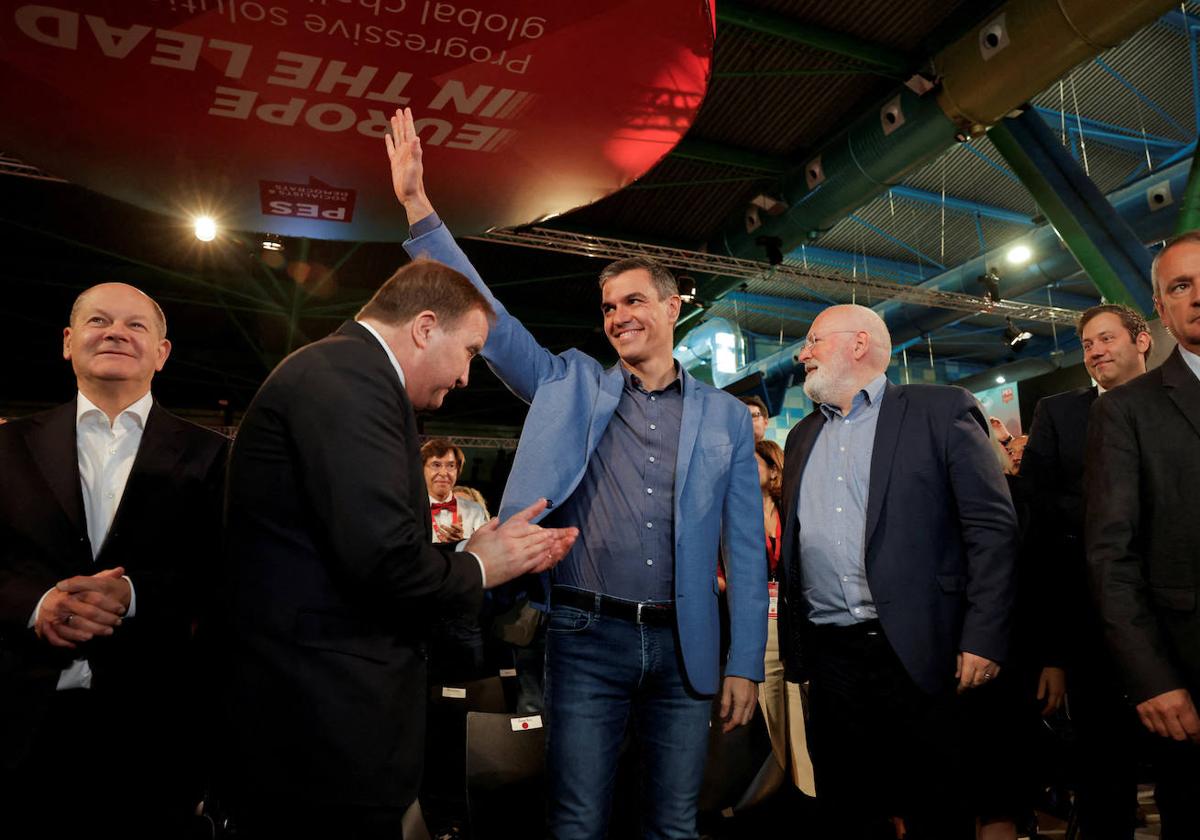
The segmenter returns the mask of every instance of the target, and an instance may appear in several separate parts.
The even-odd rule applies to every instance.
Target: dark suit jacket
[[[482,597],[480,569],[473,556],[432,546],[430,516],[413,408],[380,343],[360,325],[349,321],[333,335],[297,351],[273,370],[247,411],[232,451],[227,498],[227,568],[224,582],[229,632],[224,658],[228,668],[234,782],[241,795],[262,803],[277,797],[342,805],[401,807],[415,799],[421,767],[426,683],[422,641],[435,616],[480,609]]]
[[[1013,601],[1017,521],[998,460],[988,442],[988,423],[974,397],[960,388],[926,385],[898,386],[888,383],[880,408],[871,462],[866,524],[865,557],[867,577],[884,633],[916,684],[929,693],[945,690],[954,682],[955,656],[961,649],[1002,662],[1007,654],[1010,614]],[[789,616],[786,657],[791,675],[802,676],[807,606],[802,595],[799,528],[820,528],[822,523],[796,523],[802,472],[826,417],[817,409],[794,427],[788,437],[785,456],[784,495],[785,528],[783,557],[785,610]]]
[[[181,762],[197,765],[196,719],[187,702],[195,695],[196,669],[191,635],[204,589],[201,581],[214,570],[219,554],[220,502],[228,440],[218,434],[175,417],[154,403],[121,500],[104,544],[93,562],[84,513],[75,434],[76,402],[71,403],[0,426],[0,710],[0,755],[8,768],[20,765],[41,726],[61,726],[65,722],[46,720],[47,707],[61,670],[76,658],[87,658],[93,674],[92,699],[120,712],[119,725],[130,749],[120,754],[122,766],[144,767],[147,755],[155,758],[146,771],[162,775]],[[111,637],[95,639],[74,651],[52,647],[26,627],[39,598],[60,579],[123,565],[136,590],[136,612]]]
[[[1089,411],[1098,394],[1094,386],[1045,397],[1036,406],[1020,472],[1028,487],[1030,502],[1030,523],[1023,551],[1020,619],[1027,623],[1039,665],[1065,666],[1082,655],[1092,658],[1099,639],[1097,621],[1090,597],[1084,553],[1083,482]]]
[[[1089,569],[1110,646],[1135,703],[1181,687],[1200,697],[1200,613],[1197,609],[1197,588],[1200,583],[1200,537],[1198,533],[1197,481],[1200,476],[1200,384],[1176,349],[1160,367],[1098,398],[1091,411],[1088,436],[1086,549]]]

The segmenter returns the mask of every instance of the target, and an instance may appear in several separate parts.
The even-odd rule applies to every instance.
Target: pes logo
[[[307,184],[299,184],[259,180],[261,211],[264,215],[283,216],[349,223],[353,219],[356,191],[332,186],[311,176]]]

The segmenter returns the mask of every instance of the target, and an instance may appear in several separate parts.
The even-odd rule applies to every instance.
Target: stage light
[[[217,231],[217,226],[215,220],[208,216],[199,216],[194,219],[194,232],[197,239],[204,242],[212,241],[216,237]]]
[[[1029,247],[1025,245],[1016,245],[1007,252],[1007,261],[1011,264],[1017,266],[1024,265],[1030,260],[1032,253]]]
[[[1033,336],[1030,331],[1018,329],[1009,317],[1004,333],[1005,340],[1011,349],[1015,350],[1019,350],[1029,343]]]
[[[997,375],[994,381],[998,384],[1003,384],[1007,381],[1003,375]]]
[[[282,238],[274,234],[264,234],[263,238],[261,242],[261,246],[264,251],[277,252],[282,251],[284,247]]]
[[[1000,278],[994,269],[989,269],[985,274],[981,275],[977,278],[977,282],[983,286],[985,291],[985,298],[991,302],[995,303],[1001,300],[999,285]]]

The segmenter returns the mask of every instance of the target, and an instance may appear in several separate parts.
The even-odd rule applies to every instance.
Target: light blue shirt
[[[821,403],[820,407],[827,420],[819,432],[801,478],[798,507],[802,586],[811,622],[846,626],[878,617],[867,581],[865,562],[865,534],[871,460],[879,410],[887,382],[882,373],[854,396],[850,412],[845,417],[837,407]]]

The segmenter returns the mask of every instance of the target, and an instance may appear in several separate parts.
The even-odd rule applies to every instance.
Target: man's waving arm
[[[391,132],[385,135],[394,192],[407,213],[411,238],[403,244],[411,258],[428,257],[451,267],[465,275],[487,298],[498,315],[496,320],[482,354],[498,376],[522,401],[531,401],[539,383],[563,374],[566,362],[542,347],[528,331],[492,294],[474,267],[437,216],[425,190],[422,147],[414,126],[411,109],[397,110],[391,121]]]

